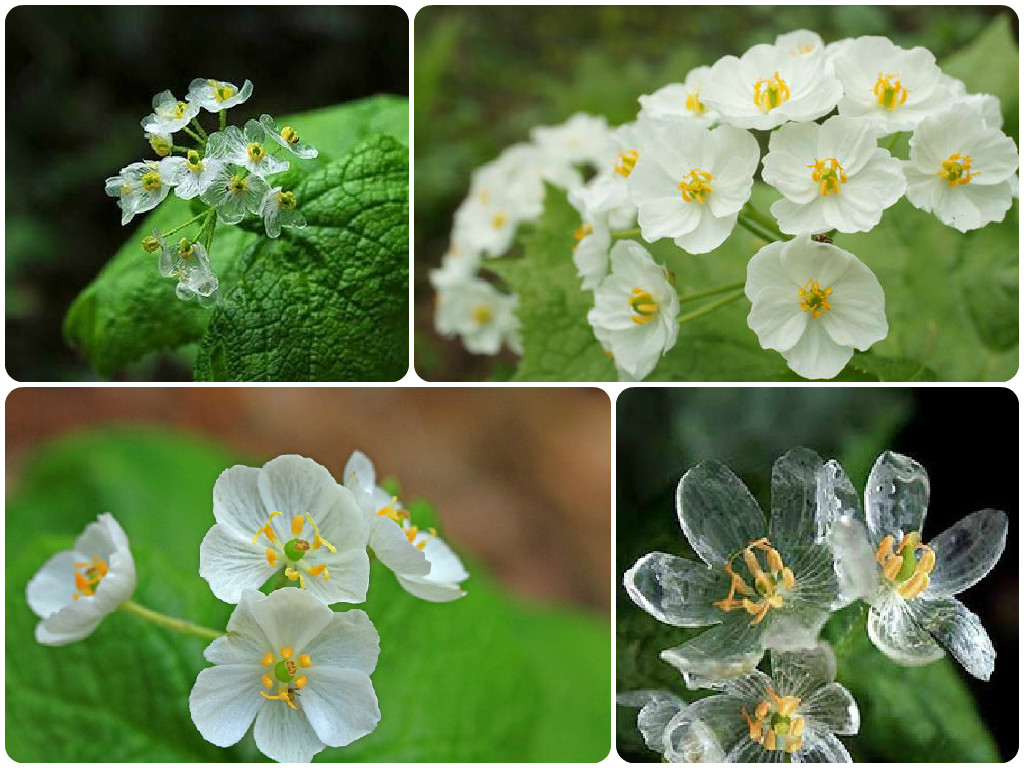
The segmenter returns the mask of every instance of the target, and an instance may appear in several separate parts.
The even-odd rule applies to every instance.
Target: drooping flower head
[[[169,135],[179,131],[198,115],[200,109],[199,105],[186,101],[181,101],[175,98],[170,90],[165,90],[155,95],[152,101],[153,113],[142,119],[141,124],[145,132],[156,134]]]
[[[88,525],[76,540],[72,549],[59,552],[50,558],[28,583],[26,590],[26,600],[33,612],[43,620],[36,627],[36,641],[46,645],[63,645],[80,640],[91,634],[105,617],[131,598],[136,584],[135,566],[126,535],[115,519],[107,512]]]
[[[686,471],[677,488],[677,512],[685,536],[702,562],[658,552],[645,555],[625,574],[623,582],[628,594],[640,607],[665,624],[687,627],[715,626],[682,645],[661,652],[662,658],[679,669],[690,686],[747,673],[756,667],[766,649],[794,649],[814,647],[820,629],[840,596],[832,551],[824,542],[825,532],[819,527],[817,498],[824,463],[814,452],[795,448],[777,460],[772,471],[772,511],[769,523],[746,487],[725,465],[709,460]]]
[[[216,666],[201,670],[189,697],[190,714],[203,739],[223,748],[239,741],[254,722],[253,735],[259,751],[278,762],[306,762],[327,746],[342,747],[372,732],[381,718],[370,675],[375,669],[379,653],[379,636],[364,611],[355,609],[337,614],[306,591],[285,587],[266,596],[253,589],[245,589],[227,624],[227,635],[213,641],[205,651],[205,658]]]
[[[169,245],[158,231],[154,231],[153,236],[160,250],[158,266],[161,275],[177,279],[176,293],[181,300],[188,300],[195,298],[201,304],[205,305],[216,301],[216,294],[219,288],[219,280],[213,272],[207,251],[201,243],[184,237]]]
[[[278,126],[270,114],[263,114],[260,118],[260,122],[269,138],[296,156],[302,159],[312,159],[318,157],[318,150],[310,145],[302,142],[298,131],[290,125]]]
[[[212,113],[216,113],[220,111],[243,103],[251,96],[253,88],[252,82],[246,79],[240,90],[233,83],[211,79],[197,78],[190,85],[187,98],[192,103]]]
[[[267,191],[261,203],[260,208],[267,236],[273,238],[279,237],[282,227],[300,229],[306,227],[306,219],[298,208],[298,201],[293,191],[286,191],[281,187],[274,187]]]
[[[200,547],[200,575],[207,580],[216,597],[228,603],[237,603],[246,589],[256,589],[278,573],[327,604],[340,602],[357,603],[365,601],[370,565],[365,551],[369,532],[362,512],[353,494],[335,481],[326,468],[307,458],[288,454],[272,460],[260,468],[237,465],[222,472],[213,491],[215,525],[208,531]]]
[[[170,180],[164,177],[159,163],[154,161],[132,163],[121,170],[118,176],[106,178],[105,191],[108,196],[118,198],[118,206],[122,212],[122,225],[128,224],[135,215],[151,210],[161,203],[167,196],[171,188]]]

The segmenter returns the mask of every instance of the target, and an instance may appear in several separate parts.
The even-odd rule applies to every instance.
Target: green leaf
[[[940,63],[944,72],[963,81],[969,92],[993,94],[1000,99],[1006,123],[1004,131],[1016,137],[1018,130],[1019,79],[1018,48],[1007,9],[1000,9],[1004,11],[995,16],[984,31],[969,45]]]
[[[408,149],[391,136],[382,135],[365,141],[345,157],[306,178],[295,190],[309,226],[300,230],[284,230],[278,239],[262,238],[241,257],[238,281],[217,308],[202,341],[194,373],[198,380],[265,381],[398,380],[407,370],[408,230]]]
[[[213,312],[176,298],[174,282],[161,277],[156,268],[156,257],[141,250],[141,239],[156,229],[166,231],[194,216],[189,203],[171,196],[136,225],[127,241],[93,281],[73,302],[64,320],[65,342],[79,349],[99,375],[108,377],[150,353],[171,350],[200,340]],[[356,145],[382,132],[408,144],[408,108],[406,99],[390,96],[375,97],[283,118],[301,130],[302,138],[320,149],[320,159],[313,161],[292,160],[293,166],[283,177],[294,181],[351,151]],[[211,264],[225,291],[238,281],[237,265],[242,253],[262,238],[239,227],[218,226],[211,250]],[[112,227],[117,212],[111,200]]]
[[[870,352],[856,352],[848,365],[848,369],[865,374],[871,381],[890,382],[936,381],[937,377],[935,373],[919,362],[903,358],[885,358]]]
[[[188,694],[204,662],[202,640],[171,633],[120,611],[107,617],[93,635],[75,644],[53,648],[39,646],[32,635],[37,621],[23,600],[26,583],[52,553],[66,547],[99,512],[110,511],[130,537],[139,578],[134,600],[146,606],[215,628],[223,628],[233,607],[217,601],[197,572],[199,543],[212,524],[212,487],[219,473],[241,459],[207,442],[163,431],[133,428],[80,434],[45,449],[30,462],[7,508],[6,559],[6,750],[19,762],[260,761],[250,734],[228,750],[204,742],[189,718]],[[600,760],[607,753],[610,645],[606,621],[564,609],[541,608],[511,600],[485,571],[454,543],[471,573],[465,598],[450,604],[430,604],[408,595],[379,563],[374,564],[366,609],[381,636],[381,656],[372,678],[383,717],[376,731],[346,748],[324,750],[317,760],[491,762],[497,755],[508,761],[576,762]],[[431,521],[435,514],[424,501],[409,503],[418,520]],[[262,460],[241,460],[257,466]]]

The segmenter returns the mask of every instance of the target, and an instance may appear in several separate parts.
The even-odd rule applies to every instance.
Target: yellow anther
[[[244,193],[247,188],[248,180],[238,174],[234,174],[230,179],[227,186],[228,191],[237,194]]]
[[[783,595],[779,593],[780,587],[788,590],[795,587],[796,581],[792,570],[785,566],[781,556],[770,544],[769,539],[765,537],[750,543],[726,562],[723,569],[730,578],[730,587],[727,597],[712,604],[726,612],[743,609],[753,617],[749,626],[754,626],[764,620],[771,609],[781,608],[785,603]],[[754,585],[753,590],[747,581],[733,569],[733,561],[737,558],[741,558]],[[766,573],[758,560],[755,550],[763,551],[771,573]],[[741,600],[735,597],[737,593],[744,596]]]
[[[326,564],[320,564],[309,569],[309,573],[313,576],[317,576],[322,574],[325,581],[329,581],[330,577],[328,569]]]
[[[418,543],[415,544],[415,547],[423,552],[427,543],[438,535],[435,528],[428,528],[429,536]]]
[[[929,575],[922,571],[917,571],[908,580],[904,582],[898,587],[898,591],[902,597],[907,600],[911,600],[919,595],[928,587],[930,580]]]
[[[294,210],[297,206],[297,199],[293,191],[284,191],[277,194],[277,196],[279,207],[284,210]]]
[[[194,173],[200,172],[203,166],[201,158],[198,152],[193,149],[187,151],[186,160],[186,165],[189,170]]]
[[[300,588],[305,589],[305,581],[303,575],[298,571],[289,567],[287,567],[284,572],[286,577],[291,581],[295,581],[298,580],[300,584]]]
[[[294,650],[289,647],[282,647],[280,650],[280,654],[282,659],[287,660],[291,658],[294,654]]]
[[[811,312],[813,318],[817,319],[830,310],[832,306],[828,298],[832,293],[832,287],[821,288],[816,280],[809,279],[802,289],[797,290],[800,301],[800,307],[802,311]]]
[[[272,653],[268,652],[263,657],[261,660],[261,664],[264,666],[270,666],[274,664],[274,657]]]
[[[771,78],[758,80],[754,86],[753,103],[764,112],[768,112],[790,99],[791,93],[787,84],[776,71]]]
[[[299,133],[290,126],[284,126],[280,133],[281,138],[288,144],[296,144],[299,140]]]
[[[762,734],[763,729],[760,720],[764,719],[762,715],[758,715],[756,720],[750,718],[746,708],[742,708],[741,712],[747,724],[751,740],[760,743],[763,733]],[[760,710],[760,704],[757,710]]]
[[[789,55],[801,55],[805,54],[810,53],[814,50],[814,46],[811,44],[804,44],[793,49],[789,51]]]
[[[271,526],[271,522],[274,517],[281,515],[281,512],[277,511],[271,513],[266,523],[258,529],[252,540],[255,545],[260,535],[265,535],[269,542],[273,542],[277,538]]]
[[[686,95],[685,108],[689,111],[699,115],[705,112],[706,108],[704,104],[699,100],[700,88]]]
[[[279,690],[278,694],[273,696],[269,695],[263,691],[260,691],[261,695],[270,700],[280,700],[284,701],[293,709],[297,710],[299,708],[295,705],[294,700],[295,695],[293,689],[282,686]]]
[[[886,578],[890,580],[895,580],[902,568],[903,562],[903,557],[899,555],[892,555],[886,562],[883,567],[883,571]]]
[[[312,666],[312,662],[311,658],[309,654],[301,654],[298,658],[298,663],[300,667],[304,668],[308,668]]]
[[[266,154],[262,144],[258,142],[249,142],[246,148],[246,153],[250,161],[257,163],[262,162]]]
[[[403,509],[399,508],[397,497],[393,496],[390,505],[383,507],[378,511],[377,515],[387,517],[400,524],[409,517],[408,513]]]
[[[982,173],[979,171],[971,172],[972,164],[973,161],[969,155],[962,155],[955,153],[946,160],[941,163],[942,170],[938,171],[938,175],[952,187],[969,183],[971,179]]]
[[[842,166],[836,158],[832,157],[821,160],[817,160],[806,167],[812,168],[812,180],[819,184],[819,193],[823,196],[840,193],[841,185],[846,183],[848,178]]]
[[[772,751],[776,750],[776,734],[775,729],[769,728],[765,735],[764,745],[767,750]]]
[[[272,677],[268,674],[264,674],[261,679],[262,684],[264,688],[271,688],[273,685],[273,681]]]
[[[237,91],[229,85],[212,79],[207,82],[213,89],[215,98],[217,102],[223,102],[234,96]]]
[[[906,102],[909,90],[902,86],[897,74],[884,74],[880,71],[873,89],[878,105],[886,109],[893,110]]]
[[[935,552],[929,547],[922,545],[920,546],[925,550],[920,559],[917,566],[918,571],[926,574],[930,574],[934,568],[936,560]]]
[[[687,176],[679,183],[678,187],[685,202],[695,202],[703,204],[707,196],[713,192],[712,187],[710,183],[713,178],[711,174],[696,168],[691,170]]]
[[[876,561],[883,566],[889,558],[893,556],[894,538],[892,535],[886,535],[878,546],[876,553]]]
[[[294,536],[299,536],[304,528],[305,518],[303,515],[295,515],[291,523],[291,531]]]
[[[74,578],[76,587],[80,592],[86,596],[92,596],[92,581],[89,580],[81,573],[77,571],[74,574]]]
[[[142,175],[141,180],[143,188],[148,191],[152,191],[160,189],[162,182],[160,175],[156,170],[151,170]]]
[[[639,157],[639,153],[633,149],[629,149],[621,152],[616,160],[615,173],[625,178],[629,177],[634,169]]]
[[[337,549],[332,544],[322,537],[316,524],[312,517],[307,514],[306,517],[313,528],[315,533],[313,544],[313,549],[318,549],[322,545],[327,547],[332,554],[337,554]]]
[[[307,677],[303,675],[299,675],[294,681],[295,686],[298,690],[304,688],[308,681]]]
[[[766,561],[769,569],[773,575],[776,575],[783,570],[784,566],[779,552],[773,548],[768,548],[766,551]]]
[[[755,589],[757,579],[765,575],[753,551],[749,548],[742,550],[741,554],[748,571],[755,580]]]
[[[277,554],[272,548],[268,548],[265,550],[266,558],[270,566],[274,567],[276,566]]]
[[[795,585],[795,577],[792,571],[789,567],[782,567],[782,576],[783,584],[786,589],[792,589]]]
[[[478,325],[486,325],[492,321],[493,317],[493,313],[490,306],[485,304],[479,304],[474,306],[471,312],[471,319]]]
[[[772,689],[768,687],[767,692],[772,701],[775,709],[778,714],[783,717],[790,717],[796,710],[799,706],[800,702],[799,698],[792,696],[780,696]]]
[[[897,552],[902,553],[909,547],[913,550],[920,541],[920,534],[915,531],[911,531],[903,536],[897,548]]]
[[[404,529],[405,534],[409,542],[412,543],[419,531],[418,526],[410,526]]]
[[[575,230],[574,237],[578,244],[581,240],[593,233],[593,226],[589,224],[584,224]]]
[[[506,216],[501,213],[496,213],[493,217],[491,222],[494,229],[502,229],[506,225],[507,221]]]
[[[765,701],[761,701],[758,705],[755,710],[755,714],[758,720],[762,720],[767,717],[770,706],[769,702]]]
[[[654,299],[650,292],[637,286],[632,291],[629,301],[629,305],[632,311],[631,318],[634,324],[645,324],[654,320],[659,309],[659,305]]]

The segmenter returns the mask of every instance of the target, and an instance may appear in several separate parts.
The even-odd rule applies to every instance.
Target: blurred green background
[[[1019,22],[1011,9],[993,6],[836,6],[730,6],[472,7],[427,7],[415,17],[414,119],[415,123],[415,212],[416,368],[424,378],[440,380],[507,378],[516,358],[508,353],[499,358],[469,355],[457,340],[442,340],[433,330],[433,292],[426,276],[446,250],[454,211],[467,192],[471,172],[514,142],[527,140],[531,126],[561,122],[578,110],[606,116],[612,126],[635,118],[638,96],[681,79],[692,67],[710,64],[724,54],[738,54],[754,43],[772,42],[777,34],[805,27],[817,31],[826,42],[844,37],[872,34],[886,35],[902,46],[925,45],[940,61],[969,43],[998,15],[1007,16],[1016,36]],[[1017,108],[1004,104],[1008,118],[1004,131],[1017,138]]]
[[[923,529],[926,542],[969,513],[988,507],[1005,510],[1011,520],[1006,550],[993,572],[958,598],[980,617],[997,650],[996,670],[988,683],[973,679],[948,657],[926,667],[902,668],[884,657],[868,642],[859,605],[837,612],[826,627],[825,635],[837,648],[840,681],[853,692],[863,717],[859,735],[843,738],[855,761],[886,762],[1008,761],[1018,750],[1019,551],[1017,399],[1009,389],[803,388],[627,389],[617,402],[616,622],[617,692],[662,688],[687,697],[680,674],[657,655],[701,631],[664,626],[633,603],[621,585],[622,574],[642,555],[656,550],[696,559],[679,527],[674,501],[675,487],[685,470],[706,459],[717,459],[734,470],[765,509],[769,509],[771,468],[774,460],[796,445],[811,448],[825,459],[838,459],[860,493],[876,456],[887,448],[911,456],[925,466],[931,480],[931,501]],[[636,708],[617,707],[617,750],[629,762],[656,761],[659,757],[645,748],[636,727]],[[994,443],[985,438],[999,425],[1007,426],[1006,439]]]
[[[231,112],[240,123],[266,112],[277,115],[330,106],[377,93],[408,94],[408,17],[397,7],[301,7],[206,6],[191,8],[148,6],[88,7],[22,7],[11,10],[6,17],[6,174],[5,233],[6,369],[19,381],[91,380],[96,376],[61,339],[61,324],[68,306],[124,242],[131,228],[122,228],[116,202],[104,194],[103,181],[129,163],[152,155],[139,126],[155,93],[169,88],[181,98],[194,77],[215,77],[241,84],[247,78],[254,82],[254,96]],[[190,365],[173,355],[154,355],[120,374],[121,379],[191,380]]]

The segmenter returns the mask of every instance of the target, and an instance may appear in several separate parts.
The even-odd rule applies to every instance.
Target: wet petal
[[[867,626],[869,636],[874,645],[888,657],[900,664],[908,666],[920,666],[937,660],[944,655],[942,648],[934,642],[931,637],[914,619],[906,601],[894,590],[870,607]]]
[[[969,515],[939,535],[928,544],[935,550],[936,560],[925,597],[941,597],[954,595],[971,587],[987,574],[995,566],[1005,547],[1008,521],[1005,513],[991,509],[984,509]]]
[[[711,728],[689,711],[685,710],[677,713],[661,731],[661,747],[650,746],[654,750],[662,752],[666,761],[672,763],[705,762],[717,763],[725,761],[725,753]]]
[[[865,510],[867,525],[873,544],[877,544],[887,535],[893,535],[898,541],[901,535],[922,529],[929,499],[930,487],[926,470],[911,458],[885,450],[877,459],[869,475],[865,492]]]
[[[798,712],[833,733],[850,735],[858,733],[860,725],[860,714],[856,703],[849,691],[843,686],[837,683],[831,683],[814,692],[803,701]]]
[[[674,716],[687,705],[668,691],[637,691],[617,696],[617,703],[622,706],[637,706],[641,707],[637,717],[637,726],[648,748],[661,754],[665,751],[665,729]]]
[[[864,524],[850,516],[844,516],[833,522],[827,538],[827,543],[832,549],[835,557],[839,591],[833,609],[846,605],[858,599],[873,600],[879,587],[879,567]]]
[[[772,472],[771,489],[771,516],[769,526],[769,538],[777,546],[784,541],[789,547],[813,542],[817,529],[817,475],[822,466],[822,459],[813,451],[803,448],[794,448],[775,461]]]
[[[832,650],[826,643],[819,643],[815,648],[801,651],[772,651],[770,655],[771,663],[771,675],[777,686],[776,691],[782,695],[789,695],[804,699],[835,680],[836,664]]]
[[[911,609],[914,617],[926,631],[951,653],[970,675],[988,681],[993,670],[996,653],[989,636],[979,618],[955,598],[930,599],[922,597],[911,602]]]
[[[655,551],[642,557],[624,576],[623,583],[631,599],[640,607],[663,623],[684,627],[703,626],[720,622],[727,615],[712,604],[728,595],[730,581],[724,572],[687,559]]]
[[[731,749],[725,759],[726,762],[745,763],[783,763],[788,755],[784,750],[768,750],[748,737],[744,737]]]
[[[731,677],[749,672],[756,667],[763,654],[762,639],[764,624],[750,625],[751,617],[744,611],[734,611],[720,624],[679,646],[662,651],[661,658],[681,671],[689,686],[694,687],[709,679],[713,680]]]
[[[852,762],[851,756],[839,739],[824,729],[808,728],[804,731],[803,746],[793,754],[793,762]]]

